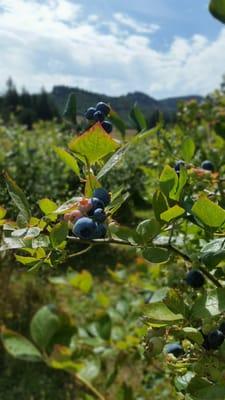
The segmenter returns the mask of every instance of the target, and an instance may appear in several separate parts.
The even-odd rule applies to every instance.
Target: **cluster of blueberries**
[[[201,169],[212,172],[214,172],[215,168],[213,164],[210,160],[206,160],[201,163]],[[175,163],[174,168],[177,173],[179,173],[180,169],[181,166],[185,167],[186,165],[184,161],[183,160],[179,160]]]
[[[216,350],[221,346],[224,341],[225,337],[225,322],[222,322],[219,327],[219,328],[212,331],[207,334],[203,334],[202,330],[201,332],[203,336],[204,340],[204,341],[202,345],[206,350]],[[184,354],[184,351],[181,345],[177,343],[171,343],[167,345],[166,350],[167,354],[172,354],[176,357],[178,357]]]
[[[84,115],[85,115],[86,119],[87,119],[94,122],[100,122],[104,130],[109,134],[112,132],[113,127],[111,123],[104,118],[109,114],[110,110],[110,106],[103,102],[99,102],[95,107],[92,107],[88,108]]]
[[[85,240],[89,240],[102,238],[106,237],[107,229],[105,222],[107,217],[104,209],[110,202],[110,194],[103,188],[98,188],[94,190],[93,198],[83,198],[79,201],[77,209],[72,211],[64,216],[65,220],[69,221],[73,224],[72,231],[75,236],[81,239]]]

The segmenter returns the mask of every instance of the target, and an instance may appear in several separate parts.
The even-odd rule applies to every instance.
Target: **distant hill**
[[[139,108],[140,108],[148,119],[154,114],[152,113],[159,111],[165,114],[175,114],[177,107],[177,103],[180,101],[187,101],[193,99],[199,101],[203,100],[201,96],[194,95],[182,97],[169,98],[161,100],[157,100],[143,93],[139,92],[129,93],[126,95],[116,97],[108,96],[102,94],[90,92],[82,89],[64,86],[54,86],[51,95],[52,99],[61,112],[63,110],[68,96],[72,92],[76,93],[77,100],[77,110],[78,114],[83,114],[86,109],[100,101],[104,101],[110,104],[114,110],[118,112],[120,116],[126,120],[129,113],[134,103],[138,103]]]

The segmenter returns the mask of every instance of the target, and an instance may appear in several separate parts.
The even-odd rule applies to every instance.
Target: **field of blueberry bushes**
[[[225,93],[224,84],[200,103],[193,100],[179,106],[176,123],[166,127],[162,118],[154,128],[149,130],[144,115],[136,104],[131,111],[129,129],[109,105],[101,102],[85,110],[82,118],[76,116],[76,97],[71,93],[65,108],[63,123],[49,122],[37,122],[30,131],[17,123],[12,117],[8,125],[0,124],[0,166],[1,170],[0,213],[0,335],[0,399],[5,400],[144,400],[148,399],[209,400],[225,400],[225,139]],[[215,0],[211,4],[211,12],[220,20],[225,20],[225,3]]]

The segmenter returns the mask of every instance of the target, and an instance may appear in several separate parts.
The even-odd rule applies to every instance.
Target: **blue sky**
[[[192,94],[206,94],[218,87],[225,72],[225,27],[207,13],[208,0],[61,0],[0,0],[0,43],[1,49],[0,78],[0,91],[4,90],[6,80],[11,75],[19,88],[25,87],[31,91],[36,92],[43,86],[50,91],[53,85],[60,84],[74,86],[106,94],[119,95],[134,91],[142,91],[156,98],[161,98]]]

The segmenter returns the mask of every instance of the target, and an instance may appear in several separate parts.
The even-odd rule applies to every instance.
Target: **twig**
[[[86,253],[91,250],[91,249],[93,246],[93,244],[90,244],[88,247],[78,252],[70,254],[70,255],[66,257],[68,258],[72,258],[78,256],[79,256]]]
[[[103,239],[85,240],[75,237],[68,236],[68,239],[79,243],[84,243],[92,245],[100,245],[104,244],[115,245],[121,245],[133,247],[138,248],[143,248],[147,246],[135,244],[125,240],[119,239],[115,239],[111,238]],[[167,243],[161,243],[163,244],[154,243],[152,244],[156,247],[165,247],[169,249],[181,257],[185,260],[190,263],[194,262],[193,261],[188,255],[176,247],[175,247],[169,242]],[[219,281],[205,268],[202,266],[198,267],[204,275],[217,287],[223,287]]]
[[[104,396],[103,398],[103,395],[99,392],[98,391],[93,385],[86,380],[77,374],[75,375],[75,379],[79,382],[91,392],[97,399],[102,400],[106,400]]]

